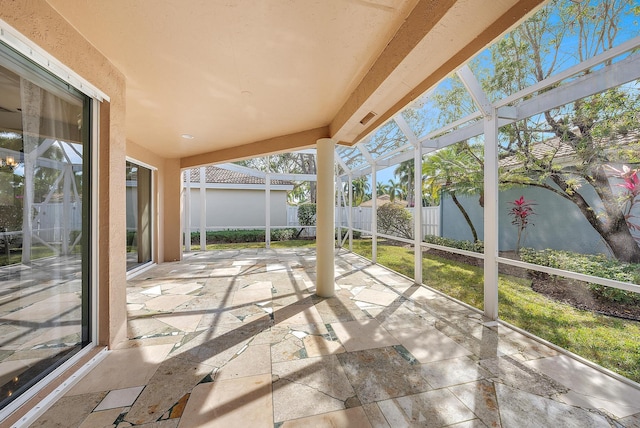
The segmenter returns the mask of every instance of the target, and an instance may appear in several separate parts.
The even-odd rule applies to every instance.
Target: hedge
[[[523,248],[520,252],[520,257],[522,261],[549,267],[615,280],[637,284],[640,283],[640,264],[623,263],[614,259],[610,259],[602,255],[588,255],[566,251],[546,249],[542,250],[536,250],[529,248]],[[596,284],[590,283],[589,287],[596,296],[611,301],[625,303],[640,303],[640,293],[636,293]]]
[[[206,244],[227,243],[240,243],[261,242],[265,242],[265,230],[259,229],[243,230],[240,229],[236,230],[208,231],[206,233]],[[296,232],[296,228],[286,228],[284,229],[273,229],[270,231],[271,241],[284,241],[292,239]],[[198,245],[200,242],[200,232],[191,232],[191,244]]]
[[[620,262],[614,259],[610,259],[603,255],[588,255],[567,251],[547,249],[543,250],[537,250],[530,248],[521,248],[520,253],[520,260],[534,264],[579,273],[636,284],[640,284],[640,264],[633,264]],[[640,304],[640,293],[623,290],[592,283],[587,285],[595,296],[609,301],[634,304]],[[472,242],[430,235],[426,235],[424,241],[428,243],[480,253],[484,253],[484,246],[482,241]]]

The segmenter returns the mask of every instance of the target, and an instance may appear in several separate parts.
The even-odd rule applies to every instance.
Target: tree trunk
[[[604,183],[599,183],[602,179],[597,172],[595,178],[598,183],[594,186],[603,203],[606,221],[601,221],[595,211],[583,197],[579,193],[574,191],[570,196],[570,198],[580,210],[584,217],[601,236],[608,246],[617,260],[630,263],[640,263],[640,248],[631,234],[622,211],[610,198],[614,198],[611,192],[602,191]],[[564,192],[569,187],[562,177],[556,174],[552,174],[551,178]]]
[[[453,201],[458,208],[465,219],[471,230],[473,237],[473,242],[477,242],[478,238],[476,230],[468,214],[462,205],[457,198],[455,194],[455,192],[450,192],[451,197]]]

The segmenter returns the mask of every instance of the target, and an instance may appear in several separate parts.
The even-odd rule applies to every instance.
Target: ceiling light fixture
[[[193,135],[189,134],[185,134],[187,133],[181,135],[181,137],[185,139],[194,139],[195,137]]]

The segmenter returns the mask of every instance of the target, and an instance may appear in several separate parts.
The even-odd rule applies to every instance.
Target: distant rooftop
[[[541,159],[546,156],[552,155],[555,161],[564,162],[571,162],[575,152],[572,146],[562,141],[559,138],[555,137],[544,141],[535,143],[531,149],[532,155],[537,159]],[[638,142],[640,138],[640,132],[636,131],[632,131],[624,134],[617,135],[608,139],[601,139],[600,144],[614,147],[624,147]],[[511,155],[500,159],[499,164],[503,167],[513,167],[520,166],[522,162],[517,155]]]
[[[206,166],[206,183],[242,184],[265,185],[265,179],[238,172],[225,169],[213,166]],[[200,183],[200,168],[191,168],[190,181],[193,183]],[[277,185],[293,185],[292,181],[272,179],[270,184]]]

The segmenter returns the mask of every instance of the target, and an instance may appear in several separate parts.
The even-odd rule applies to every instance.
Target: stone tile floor
[[[67,256],[49,257],[32,261],[27,264],[17,264],[0,267],[0,399],[4,399],[29,383],[45,369],[69,352],[81,349],[82,308],[81,256]]]
[[[264,250],[194,253],[181,262],[158,265],[128,282],[129,341],[114,351],[34,423],[34,427],[255,427],[492,427],[640,427],[640,392],[506,327],[485,322],[479,314],[360,257],[342,250],[336,258],[336,296],[326,299],[314,296],[315,253],[309,249]]]

